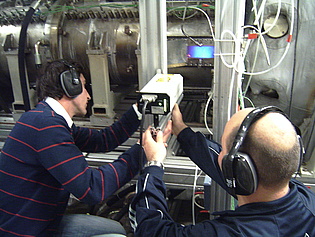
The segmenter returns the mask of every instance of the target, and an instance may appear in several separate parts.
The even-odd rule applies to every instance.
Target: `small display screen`
[[[192,46],[187,46],[187,57],[190,58],[199,58],[201,59],[214,58],[214,46],[207,45],[199,46],[196,45]]]

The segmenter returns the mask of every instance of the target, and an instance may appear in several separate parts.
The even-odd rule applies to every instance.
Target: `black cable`
[[[158,114],[154,114],[153,116],[154,120],[154,128],[157,129],[159,128],[159,115]]]
[[[142,106],[142,119],[140,125],[140,144],[141,148],[140,152],[139,167],[140,172],[141,172],[143,167],[144,161],[144,151],[142,146],[143,142],[143,133],[145,118],[145,113],[148,102],[146,99],[144,102],[143,108]]]
[[[202,45],[203,47],[203,44],[198,42],[198,41],[194,39],[185,32],[183,28],[183,23],[181,26],[181,30],[184,35],[185,36],[191,40],[197,45],[201,47]]]
[[[119,204],[118,202],[123,199],[130,193],[135,192],[136,188],[136,184],[134,184],[124,189],[118,193],[109,197],[107,201],[97,210],[96,215],[100,216],[101,215],[105,212],[110,208],[113,207],[115,208],[114,204],[115,205]]]
[[[22,23],[22,25],[19,38],[18,57],[18,64],[20,80],[21,87],[23,98],[24,106],[24,110],[27,111],[31,109],[28,92],[28,87],[26,75],[25,64],[25,49],[27,37],[27,32],[28,26],[32,19],[35,9],[31,7],[30,7]]]
[[[126,188],[120,192],[115,195],[106,202],[107,206],[111,206],[115,204],[117,202],[123,198],[128,194],[131,192],[134,192],[136,188],[136,184],[134,184]]]
[[[113,220],[118,221],[120,221],[127,212],[128,214],[129,209],[129,205],[124,205],[120,210],[114,217]]]

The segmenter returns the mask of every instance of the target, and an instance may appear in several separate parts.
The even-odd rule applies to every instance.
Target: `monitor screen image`
[[[214,58],[214,46],[207,45],[199,46],[196,45],[192,46],[187,46],[187,57],[190,58],[197,58],[201,59]]]

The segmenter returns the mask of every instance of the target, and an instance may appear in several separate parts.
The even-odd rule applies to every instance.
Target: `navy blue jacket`
[[[163,181],[163,170],[156,166],[146,167],[143,174],[139,178],[137,186],[137,194],[131,205],[129,215],[135,232],[135,236],[165,236],[178,237],[185,236],[189,237],[216,236],[297,236],[305,237],[310,236],[315,236],[315,194],[301,183],[293,179],[289,183],[290,191],[287,195],[277,200],[269,202],[253,203],[248,204],[238,207],[234,210],[230,210],[214,213],[220,217],[215,219],[204,221],[195,225],[184,226],[174,222],[168,213],[166,198],[166,192],[165,185]],[[217,155],[221,148],[219,144],[208,140],[199,132],[195,133],[190,128],[186,128],[179,134],[178,139],[185,151],[196,164],[208,175],[225,189],[227,188],[223,181],[223,177],[217,162]]]

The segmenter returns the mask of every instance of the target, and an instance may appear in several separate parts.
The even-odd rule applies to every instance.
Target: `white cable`
[[[209,95],[209,96],[206,103],[204,111],[204,122],[207,130],[212,136],[213,134],[213,133],[208,126],[207,119],[207,113],[210,102],[213,98],[213,94],[210,90]]]
[[[247,72],[243,71],[245,75],[251,75],[251,76],[264,74],[279,66],[287,54],[290,46],[290,41],[289,41],[282,56],[278,62],[273,66],[263,71],[257,72]],[[263,47],[266,57],[268,65],[269,63],[270,65],[270,60],[268,51],[267,46],[261,31],[261,28],[258,23],[259,29],[253,26],[248,25],[243,27],[244,29],[249,28],[256,30],[258,35],[259,35],[259,39]],[[221,53],[220,54],[216,54],[216,55],[220,55],[220,57],[224,65],[229,68],[234,68],[235,72],[242,73],[234,66],[236,66],[238,62],[236,61],[231,64],[228,64],[222,56],[222,55],[226,55]],[[293,37],[292,36],[294,25],[294,0],[291,0],[291,4],[292,8],[291,17],[292,17],[291,22],[289,37]],[[221,37],[222,39],[223,32],[228,33],[232,36],[233,40],[232,41],[236,42],[236,38],[237,38],[233,33],[227,30],[222,32]],[[279,0],[278,5],[277,15],[280,14],[281,2],[281,0]],[[262,11],[263,11],[261,7],[259,13],[257,13],[257,15],[261,15]],[[246,50],[247,51],[243,54],[243,58],[245,58],[247,52],[248,46]],[[256,60],[254,61],[257,61],[257,55],[255,55]],[[221,39],[220,41],[225,41]],[[257,47],[259,47],[259,43],[258,45]],[[261,6],[262,7],[263,3]],[[235,54],[230,54],[233,55]],[[258,48],[257,49],[258,52]]]
[[[282,56],[278,62],[273,66],[263,71],[257,72],[244,72],[245,75],[260,75],[266,73],[279,66],[279,65],[283,60],[287,54],[288,51],[290,46],[290,42],[289,41],[284,52]],[[257,34],[261,36],[259,37],[264,48],[265,53],[268,61],[270,60],[268,55],[267,50],[266,44],[262,36],[262,33],[267,33],[274,25],[280,14],[281,6],[281,0],[279,0],[278,3],[278,8],[277,12],[276,17],[272,25],[265,32],[260,32],[262,31],[258,29]],[[205,11],[197,7],[192,6],[188,6],[184,8],[194,9],[199,11],[203,13],[206,18],[208,22],[212,37],[214,41],[225,41],[216,39],[213,30],[210,18],[209,17]],[[257,1],[253,0],[254,10],[256,18],[256,20],[258,20],[262,14],[263,11],[265,6],[266,0],[263,0],[258,12],[257,13],[256,2]],[[221,61],[222,59],[223,64],[229,68],[233,68],[236,72],[240,73],[235,67],[235,66],[238,62],[236,61],[231,64],[228,64],[222,56],[226,54],[217,54],[215,55],[220,55]],[[291,15],[292,15],[290,31],[289,35],[292,36],[294,25],[294,0],[291,0],[292,11]],[[236,36],[231,32],[227,30],[226,30],[222,32],[221,37],[223,33],[229,33],[232,37],[233,38],[232,42],[236,42]],[[183,7],[177,7],[167,11],[169,12],[178,9]]]
[[[195,164],[195,168],[194,181],[193,186],[192,201],[192,224],[195,225],[195,212],[194,214],[195,210],[194,206],[195,202],[194,204],[194,198],[197,182],[198,179],[202,172],[201,169],[199,175],[198,173],[199,167],[196,165]]]
[[[239,63],[244,63],[244,59],[247,53],[249,45],[245,50],[243,56],[238,59],[240,60],[234,60],[237,56],[234,52],[229,55],[234,56],[231,64],[227,63],[224,56],[229,54],[220,53],[215,55],[219,55],[222,62],[226,67],[231,68],[236,71],[232,73],[232,75],[229,93],[230,97],[231,97],[233,91],[233,87],[235,78],[235,72],[239,74],[249,75],[249,76],[260,75],[266,73],[279,66],[286,56],[288,52],[291,43],[288,39],[288,43],[283,54],[278,62],[273,66],[263,71],[257,72],[253,72],[257,61],[257,53],[255,54],[255,58],[252,70],[252,72],[246,72],[236,67],[241,64]],[[261,17],[265,8],[266,0],[263,0],[257,13],[256,1],[253,0],[255,19],[259,28],[256,28],[257,33],[259,36],[259,41],[260,41],[265,53],[268,65],[270,65],[270,59],[266,43],[264,39],[263,35],[270,31],[274,26],[279,18],[281,7],[281,0],[278,1],[278,6],[276,16],[274,21],[268,29],[263,32],[261,31],[261,27],[258,23],[258,21]],[[215,37],[210,19],[206,12],[199,8],[191,6],[185,6],[185,13],[187,8],[198,10],[204,14],[208,22],[212,36],[214,41],[229,41],[234,42],[237,48],[239,42],[235,34],[228,30],[224,30],[221,34],[221,39],[217,40]],[[292,8],[291,17],[292,15],[289,37],[293,37],[292,36],[294,25],[294,0],[291,0],[291,4]],[[232,40],[222,40],[223,36],[228,33],[232,36]],[[228,108],[230,108],[232,98],[230,98]],[[258,52],[259,46],[259,42],[257,45],[256,52]],[[251,78],[251,76],[248,84],[245,91],[247,91]],[[182,7],[178,7],[170,10],[171,11]],[[244,96],[241,92],[239,96]],[[212,99],[208,99],[207,104]],[[249,27],[255,28],[252,26],[246,26]],[[205,110],[208,109],[206,105]],[[208,130],[209,131],[208,127],[206,126]]]
[[[199,11],[203,13],[206,18],[207,19],[211,34],[212,37],[214,41],[225,42],[233,42],[237,43],[237,41],[236,37],[232,31],[226,30],[221,33],[221,39],[219,40],[215,38],[215,36],[212,25],[211,21],[209,17],[205,11],[197,7],[191,6],[185,6],[185,8],[194,9]],[[224,55],[228,55],[228,54],[223,54],[220,51],[220,54],[215,54],[215,56],[218,55],[220,56],[223,63],[223,64],[229,68],[234,68],[232,67],[236,65],[230,65],[224,60],[222,56]],[[230,40],[223,40],[222,37],[225,33],[229,33],[232,37],[234,39]],[[167,11],[169,12],[173,11],[177,9],[181,8],[183,7],[177,7]],[[230,55],[236,55],[232,53],[233,54],[229,54]]]
[[[203,13],[206,18],[208,22],[208,24],[210,28],[211,35],[213,39],[214,40],[215,40],[215,36],[213,30],[211,21],[209,17],[205,11],[197,7],[191,6],[187,6],[184,8],[194,9],[199,11]],[[182,6],[174,8],[173,8],[168,11],[169,12],[173,11],[177,9],[182,8]]]
[[[273,66],[263,71],[257,72],[244,72],[244,74],[249,75],[259,75],[264,74],[279,66],[280,64],[283,60],[287,54],[290,47],[290,43],[291,44],[289,41],[282,56],[278,62]]]
[[[266,2],[266,0],[263,0],[261,4],[258,12],[257,13],[256,1],[253,2],[253,6],[254,10],[255,18],[254,24],[257,25],[259,24],[258,21],[260,18],[262,14],[263,9],[264,10]]]
[[[279,66],[286,56],[291,45],[291,38],[293,34],[294,24],[294,16],[295,18],[294,9],[294,0],[291,0],[291,22],[289,36],[288,42],[284,52],[278,62],[273,66],[265,70],[258,72],[244,72],[245,75],[252,75],[252,76],[264,74],[270,71]]]
[[[187,7],[190,8],[191,8],[199,11],[203,13],[205,16],[208,22],[210,29],[212,37],[214,41],[216,40],[215,37],[212,26],[211,21],[209,17],[205,11],[199,8],[191,6],[192,7]]]
[[[230,36],[231,34],[232,40],[233,38],[232,42],[234,42],[236,46],[237,38],[236,36],[232,31],[228,30],[223,30],[221,34],[221,39],[223,38],[226,33],[228,33]],[[232,60],[232,64],[228,64],[225,60],[221,52],[220,53],[219,55],[222,62],[226,67],[231,68],[235,68],[236,62],[235,64],[233,58]]]
[[[230,110],[232,103],[233,90],[235,82],[236,72],[238,81],[237,84],[237,88],[239,88],[239,84],[241,87],[241,79],[243,74],[245,70],[244,63],[244,59],[242,55],[240,50],[242,41],[243,39],[243,29],[240,35],[240,32],[238,32],[235,35],[232,31],[228,30],[223,30],[221,34],[221,38],[222,40],[225,34],[229,34],[232,38],[232,42],[234,42],[234,56],[230,65],[225,60],[221,52],[220,53],[220,58],[223,64],[229,68],[233,69],[231,81],[229,85],[228,106],[227,105],[228,111],[228,118],[232,117],[231,116],[231,110]]]
[[[243,93],[244,99],[247,99],[251,104],[254,108],[254,105],[250,99],[246,97],[245,96],[247,92],[252,79],[252,76],[256,75],[260,75],[268,72],[277,67],[283,60],[287,54],[291,43],[291,38],[293,33],[294,25],[294,0],[291,0],[291,22],[289,34],[290,39],[289,37],[288,43],[282,56],[278,62],[277,64],[276,64],[272,67],[266,70],[258,72],[254,72],[257,60],[258,54],[258,52],[260,44],[258,42],[257,45],[254,59],[253,61],[252,72],[245,72],[244,74],[250,76],[246,85],[246,87]],[[260,33],[264,34],[268,32],[275,24],[280,14],[281,4],[281,0],[279,0],[278,3],[277,15],[273,23],[269,29],[264,32]],[[253,28],[255,28],[251,26],[247,26]],[[260,32],[257,28],[257,32]],[[254,0],[253,3],[254,5]],[[259,36],[262,37],[261,35]]]
[[[266,58],[268,66],[271,64],[270,59],[269,53],[268,51],[266,42],[264,38],[260,32],[259,34],[259,39],[262,45],[263,49],[265,53]]]
[[[199,197],[200,195],[201,194],[198,194],[194,195],[194,204],[201,209],[205,209],[206,208],[202,206],[196,202],[196,197]]]
[[[256,25],[258,26],[258,29],[259,37],[258,37],[262,45],[266,58],[268,66],[270,66],[271,62],[270,61],[269,51],[268,53],[267,45],[265,39],[262,34],[263,20],[264,13],[264,9],[263,7],[262,11],[260,7],[260,11],[262,12],[261,16],[262,15],[260,24]]]
[[[291,19],[292,17],[291,22],[290,33],[289,33],[292,38],[293,33],[294,23],[293,25],[294,21],[294,16],[295,18],[294,11],[294,0],[291,0],[291,12],[292,10]]]
[[[255,28],[257,32],[259,41],[261,42],[267,60],[267,64],[270,65],[270,59],[269,54],[266,43],[261,31],[262,31],[262,27],[263,21],[262,23],[263,17],[260,16],[263,15],[264,8],[265,6],[265,2],[262,3],[259,10],[259,13],[257,13],[256,2],[254,1],[253,0],[255,20],[254,21],[254,25],[257,25],[257,29],[256,27],[252,27],[250,28]],[[261,19],[261,23],[259,23],[259,19]],[[244,27],[244,29],[246,28],[248,27]]]
[[[194,203],[194,196],[196,187],[197,177],[198,167],[196,164],[195,168],[194,181],[193,186],[192,201],[192,224],[195,225],[195,215],[194,210],[195,212]]]

